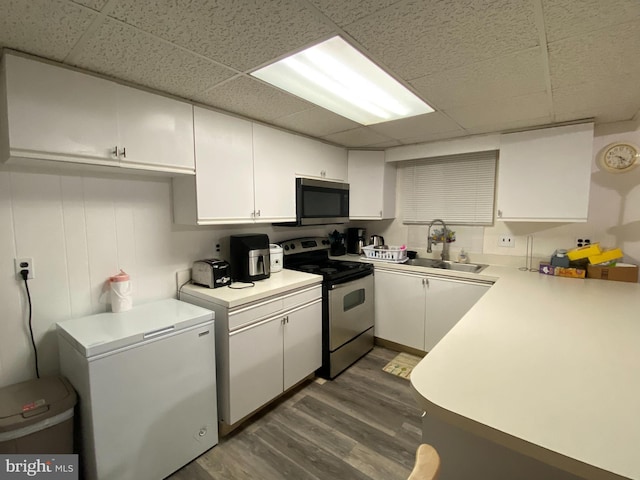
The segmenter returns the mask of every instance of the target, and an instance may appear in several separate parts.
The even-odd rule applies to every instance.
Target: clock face
[[[634,167],[638,158],[638,150],[633,145],[622,143],[615,143],[606,148],[602,157],[602,163],[604,167],[611,171],[622,172]]]

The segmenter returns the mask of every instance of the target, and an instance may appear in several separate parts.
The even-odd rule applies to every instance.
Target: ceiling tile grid
[[[445,109],[457,106],[492,101],[499,101],[506,98],[546,91],[545,72],[542,59],[542,53],[540,46],[530,49],[453,69],[439,72],[415,79],[410,82],[417,92],[426,98],[439,108]]]
[[[542,0],[542,4],[545,21],[545,26],[547,41],[551,43],[570,37],[609,27],[617,28],[617,26],[628,21],[640,19],[640,2],[636,0]]]
[[[467,134],[496,132],[593,117],[600,123],[638,118],[640,106],[640,64],[637,60],[640,49],[640,0],[351,0],[111,0],[1,0],[0,5],[0,46],[58,61],[197,102],[345,146],[375,148],[452,138]],[[247,72],[341,32],[356,46],[435,107],[437,112],[408,119],[365,127],[247,76]]]
[[[274,119],[272,123],[277,126],[308,135],[319,136],[323,136],[357,128],[361,125],[357,123],[320,107],[319,106]]]
[[[172,0],[120,0],[110,15],[129,24],[231,67],[241,71],[252,69],[287,53],[329,36],[332,30],[326,23],[321,21],[305,3],[295,0],[258,0],[224,1],[195,0],[179,2]]]
[[[640,49],[640,20],[635,22],[629,22],[619,25],[614,29],[607,28],[562,40],[549,44],[549,62],[552,87],[556,89],[582,83],[586,81],[601,81],[609,78],[614,89],[616,81],[621,75],[633,75],[640,76],[640,62],[638,61]]]
[[[285,93],[258,80],[242,75],[206,92],[197,95],[192,98],[202,103],[262,121],[270,122],[276,119],[312,108],[314,105],[299,98]]]
[[[426,2],[417,0],[398,4],[398,8],[387,9],[377,14],[371,15],[345,28],[347,32],[376,58],[405,80],[411,80],[435,72],[439,72],[537,46],[539,37],[534,19],[533,6],[531,0],[478,0],[434,1]]]
[[[192,53],[179,48],[144,32],[112,19],[107,19],[74,57],[73,64],[79,67],[186,98],[190,98],[202,91],[232,76],[234,72]]]
[[[65,0],[2,0],[0,7],[0,46],[6,46],[47,58],[60,61],[66,56],[92,22],[97,14],[91,10]]]

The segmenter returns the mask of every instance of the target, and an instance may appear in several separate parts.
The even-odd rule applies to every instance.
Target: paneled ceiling
[[[348,147],[380,148],[592,118],[599,124],[638,118],[640,106],[640,0],[74,0],[0,0],[0,45],[171,94],[199,103]],[[256,80],[247,74],[263,65],[335,35],[341,35],[433,106],[436,112],[412,118],[365,127]]]

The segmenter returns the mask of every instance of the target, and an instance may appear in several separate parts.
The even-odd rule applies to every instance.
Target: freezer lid
[[[67,320],[57,323],[57,331],[59,336],[69,342],[82,355],[88,358],[120,348],[125,347],[173,333],[214,319],[214,312],[191,304],[174,299],[166,299],[150,303],[135,306],[129,311],[117,313],[108,312]]]

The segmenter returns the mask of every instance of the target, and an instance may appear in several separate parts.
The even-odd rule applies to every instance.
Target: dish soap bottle
[[[469,259],[467,253],[463,250],[465,249],[461,249],[458,255],[457,259],[458,263],[462,263],[465,264],[469,262]]]

